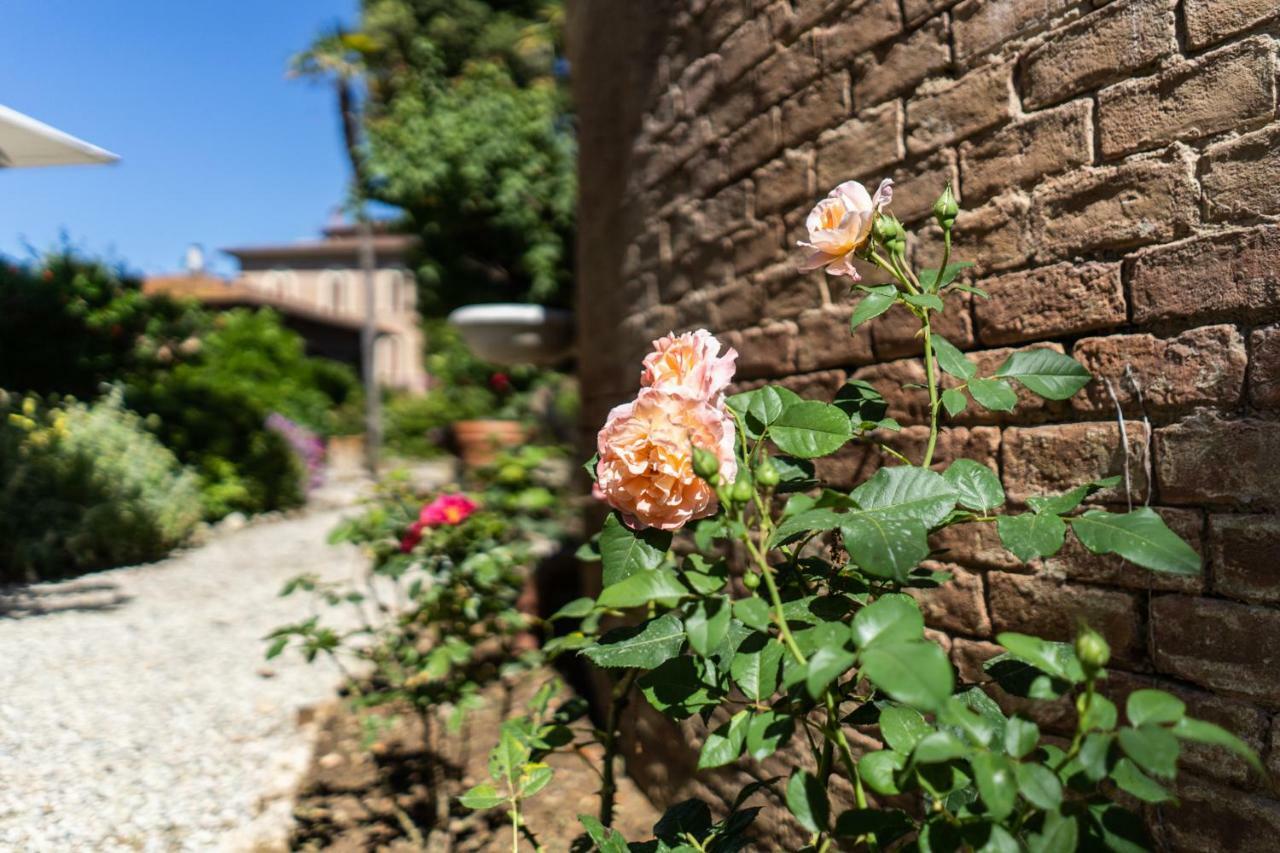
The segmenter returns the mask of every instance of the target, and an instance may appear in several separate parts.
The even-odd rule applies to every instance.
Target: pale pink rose
[[[669,334],[653,342],[654,351],[644,358],[641,385],[672,392],[680,392],[718,404],[726,388],[733,378],[737,353],[732,347],[720,356],[721,343],[704,328],[679,335]]]
[[[802,269],[809,270],[824,267],[829,275],[848,276],[856,281],[860,278],[852,263],[854,254],[865,246],[870,237],[875,216],[891,202],[893,181],[884,179],[873,197],[860,182],[847,181],[834,188],[829,195],[815,206],[806,219],[806,225],[809,235],[808,241],[799,241],[798,245],[810,250],[800,264]]]
[[[598,457],[595,494],[619,511],[625,523],[634,529],[654,528],[672,531],[716,511],[717,501],[714,489],[692,471],[692,446],[715,452],[720,464],[720,474],[730,483],[737,477],[734,423],[721,406],[681,393],[650,387],[641,389],[635,401],[613,408],[598,436]]]

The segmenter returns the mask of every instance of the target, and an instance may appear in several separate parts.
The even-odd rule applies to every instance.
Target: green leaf
[[[1148,507],[1143,507],[1124,514],[1116,514],[1095,510],[1070,519],[1074,532],[1083,545],[1095,554],[1116,554],[1140,566],[1156,571],[1186,575],[1194,575],[1200,573],[1201,559],[1192,548],[1169,529],[1157,513]]]
[[[905,582],[911,570],[927,557],[930,551],[925,527],[919,520],[910,518],[888,518],[865,512],[855,512],[845,516],[840,528],[845,548],[853,562],[870,575]]]
[[[662,601],[672,603],[689,594],[689,590],[681,582],[676,572],[668,568],[662,567],[650,570],[637,572],[616,583],[605,587],[597,600],[598,607],[623,609],[647,604],[652,601]]]
[[[721,698],[721,693],[708,677],[708,663],[687,655],[682,655],[671,659],[641,676],[636,682],[645,698],[656,709],[676,720],[685,719],[693,714],[715,707]]]
[[[1077,759],[1084,774],[1090,781],[1097,782],[1102,780],[1108,774],[1107,760],[1114,737],[1110,734],[1104,733],[1093,733],[1086,736],[1082,742],[1081,748]]]
[[[1145,853],[1154,849],[1141,818],[1121,806],[1108,802],[1090,804],[1088,811],[1092,819],[1091,834],[1097,837],[1097,842],[1091,838],[1085,845],[1087,849],[1092,849],[1099,841],[1103,849],[1117,853]]]
[[[762,761],[788,742],[794,733],[795,721],[789,714],[769,710],[753,714],[747,728],[746,743],[747,751],[755,761]]]
[[[504,724],[497,744],[490,753],[488,763],[488,770],[493,779],[508,784],[512,789],[516,789],[521,770],[530,757],[530,748],[514,735],[514,731]]]
[[[941,403],[949,416],[954,417],[963,412],[967,407],[968,399],[963,389],[953,388],[942,391],[941,398]]]
[[[595,646],[585,649],[582,653],[598,666],[605,668],[629,668],[654,669],[678,654],[685,640],[685,631],[678,617],[668,613],[637,626],[630,626],[614,629],[605,634]]]
[[[1140,727],[1145,724],[1174,724],[1183,719],[1186,711],[1185,703],[1170,694],[1163,691],[1151,689],[1139,689],[1130,694],[1126,703],[1126,714],[1131,725]]]
[[[836,393],[833,404],[847,414],[855,426],[870,422],[875,423],[884,419],[888,409],[888,405],[884,398],[876,388],[864,380],[848,380]]]
[[[747,598],[736,600],[733,604],[733,615],[746,625],[757,630],[766,630],[771,623],[771,612],[768,603],[758,596],[752,596]]]
[[[1111,772],[1111,777],[1121,789],[1145,802],[1156,804],[1174,801],[1174,797],[1162,786],[1144,773],[1128,758],[1120,758]]]
[[[1176,772],[1176,764],[1180,751],[1178,739],[1168,729],[1153,725],[1146,725],[1138,728],[1124,728],[1119,730],[1118,739],[1121,746],[1126,755],[1145,771],[1164,778],[1173,778]]]
[[[888,518],[916,519],[930,529],[941,523],[955,506],[956,494],[943,477],[932,470],[910,466],[880,468],[871,478],[852,491],[851,496],[863,511]]]
[[[908,815],[901,810],[879,808],[851,809],[839,814],[833,832],[836,837],[851,838],[867,835],[874,835],[882,848],[914,829],[914,824]]]
[[[1064,493],[1048,496],[1034,496],[1028,497],[1027,502],[1035,512],[1062,515],[1070,512],[1079,506],[1086,497],[1098,491],[1115,486],[1121,482],[1121,477],[1113,476],[1084,484]]]
[[[749,699],[756,702],[765,701],[776,692],[785,648],[767,633],[754,633],[744,638],[730,664],[730,674],[738,686]]]
[[[982,843],[974,848],[975,853],[1021,853],[1021,847],[1016,839],[1004,827],[995,824],[983,825],[974,831],[986,831],[986,836],[980,839]]]
[[[784,453],[801,458],[815,458],[830,454],[842,447],[851,437],[852,430],[849,418],[844,412],[832,405],[812,400],[806,400],[788,407],[774,423],[769,432],[775,445]]]
[[[752,427],[758,434],[776,422],[787,408],[802,401],[799,396],[783,386],[767,385],[747,393],[748,399],[746,414]]]
[[[902,594],[886,594],[859,611],[852,620],[852,636],[856,647],[866,648],[876,643],[887,643],[919,640],[923,637],[924,620],[915,598]]]
[[[459,801],[463,806],[475,810],[487,810],[507,802],[506,796],[499,794],[492,783],[485,782],[475,786],[460,796]]]
[[[976,295],[985,300],[990,300],[989,293],[983,289],[963,283],[956,282],[948,286],[952,289],[958,290]]]
[[[533,796],[543,789],[553,778],[554,772],[550,766],[541,762],[526,764],[522,770],[519,787],[520,794],[524,797],[529,797]]]
[[[989,816],[994,820],[999,821],[1011,814],[1016,800],[1016,790],[1014,766],[1006,757],[994,753],[984,752],[973,756],[970,760],[978,790]]]
[[[1115,728],[1119,716],[1115,704],[1102,695],[1095,693],[1090,700],[1083,713],[1080,720],[1080,726],[1086,731],[1098,730],[1109,731]]]
[[[785,796],[787,807],[802,825],[811,832],[826,831],[830,817],[829,804],[825,787],[821,781],[805,770],[796,770],[789,779]]]
[[[928,764],[941,763],[962,757],[969,751],[963,741],[946,731],[934,731],[925,736],[916,746],[912,759],[919,764]]]
[[[1046,399],[1061,400],[1070,398],[1088,383],[1092,378],[1091,374],[1075,360],[1052,349],[1041,349],[1013,352],[996,371],[995,376],[1014,378],[1034,393]]]
[[[1049,768],[1037,763],[1022,763],[1015,766],[1015,772],[1019,793],[1033,805],[1046,811],[1056,809],[1062,802],[1062,788],[1060,780]]]
[[[551,622],[561,619],[580,619],[590,614],[595,606],[595,601],[589,597],[582,597],[574,600],[565,605],[558,610],[550,618]]]
[[[989,410],[1008,412],[1013,410],[1017,402],[1017,396],[1014,390],[1006,381],[996,378],[973,378],[968,381],[967,386],[969,391],[976,403]]]
[[[1250,763],[1257,772],[1263,773],[1262,766],[1256,753],[1243,740],[1220,726],[1206,721],[1184,716],[1170,729],[1177,738],[1223,747],[1235,753]]]
[[[775,529],[768,541],[768,548],[775,548],[807,533],[819,533],[835,529],[847,517],[845,513],[840,513],[828,508],[816,508],[804,511],[784,519]]]
[[[600,853],[628,853],[629,848],[627,843],[621,834],[615,830],[604,827],[597,818],[589,815],[579,815],[578,820],[584,826],[588,835],[598,848]]]
[[[952,463],[942,476],[957,494],[957,501],[960,505],[972,510],[985,513],[1003,504],[1005,500],[1005,494],[998,476],[986,466],[974,460],[961,458]]]
[[[893,284],[866,288],[866,294],[855,307],[850,318],[850,331],[856,330],[857,327],[887,311],[896,301],[898,291]]]
[[[902,299],[909,304],[917,307],[929,309],[940,312],[945,310],[945,306],[942,300],[938,296],[927,293],[919,294],[903,294]]]
[[[918,276],[922,288],[928,292],[935,292],[951,284],[958,274],[965,269],[974,266],[973,262],[962,261],[947,264],[939,276],[939,270],[932,267],[920,270]],[[952,285],[959,288],[961,285]]]
[[[945,653],[935,643],[924,641],[907,641],[903,642],[877,642],[861,650],[861,671],[864,676],[895,700],[925,710],[934,710],[941,706],[950,695],[954,687],[954,673]]]
[[[745,742],[749,712],[745,709],[736,713],[727,721],[715,730],[709,733],[701,749],[697,766],[699,770],[720,767],[731,763],[737,759],[741,753]]]
[[[977,374],[977,367],[957,348],[941,335],[933,334],[930,339],[939,365],[945,372],[961,380],[969,380]]]
[[[876,792],[885,795],[895,795],[901,793],[895,780],[896,772],[906,766],[907,755],[887,750],[867,753],[862,756],[858,762],[859,774],[865,783]]]
[[[1006,648],[1011,655],[1033,665],[1049,675],[1074,683],[1084,682],[1084,674],[1071,646],[1064,643],[1051,642],[1033,636],[1012,632],[1004,632],[997,635],[997,642]]]
[[[607,587],[641,571],[656,569],[662,563],[671,541],[671,534],[650,529],[639,533],[626,527],[614,512],[606,519],[600,535],[600,547],[603,569],[603,585]]]
[[[839,646],[821,646],[810,656],[806,665],[806,687],[811,697],[816,698],[820,697],[829,685],[852,666],[855,660],[855,654]]]
[[[1078,825],[1074,817],[1063,816],[1058,811],[1051,811],[1046,815],[1042,831],[1027,838],[1028,850],[1032,853],[1074,853],[1078,847]]]
[[[1002,515],[997,518],[997,532],[1005,548],[1021,560],[1027,561],[1056,554],[1063,547],[1067,525],[1059,516],[1050,514],[1025,513],[1017,515]]]
[[[1004,747],[1007,754],[1015,759],[1020,759],[1026,756],[1035,748],[1039,741],[1039,730],[1036,723],[1025,718],[1015,715],[1007,720],[1006,726]]]
[[[702,656],[710,655],[724,640],[730,624],[731,610],[729,599],[723,596],[716,596],[701,599],[694,603],[684,621],[686,631],[691,649]]]
[[[912,708],[896,705],[890,705],[882,709],[879,722],[882,738],[889,747],[899,752],[910,753],[921,739],[933,730],[920,713]]]

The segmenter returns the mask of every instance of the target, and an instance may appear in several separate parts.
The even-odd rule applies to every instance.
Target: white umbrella
[[[81,140],[0,104],[0,168],[84,164],[111,163],[120,159],[117,155]]]

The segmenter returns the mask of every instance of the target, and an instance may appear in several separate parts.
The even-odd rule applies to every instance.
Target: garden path
[[[326,546],[325,536],[345,511],[330,504],[302,515],[217,534],[206,544],[158,563],[103,572],[62,583],[36,585],[0,598],[0,849],[29,851],[194,850],[270,850],[282,843],[290,823],[292,792],[310,757],[311,727],[299,725],[309,707],[330,698],[339,680],[333,668],[287,656],[265,663],[263,636],[272,628],[307,615],[304,600],[277,597],[284,580],[308,570],[333,580],[353,577],[364,564],[355,548]]]

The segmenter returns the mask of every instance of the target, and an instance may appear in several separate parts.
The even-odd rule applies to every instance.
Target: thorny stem
[[[614,772],[614,765],[617,752],[617,739],[618,718],[628,699],[637,671],[632,669],[622,677],[612,691],[609,708],[607,713],[604,746],[599,818],[602,825],[609,828],[612,824],[616,793],[616,784]]]
[[[924,346],[924,351],[926,374],[930,404],[930,430],[928,442],[921,467],[929,467],[932,461],[938,437],[938,417],[939,403],[937,373],[932,344],[932,336],[930,322],[928,316],[928,309],[924,309],[921,315]]]

